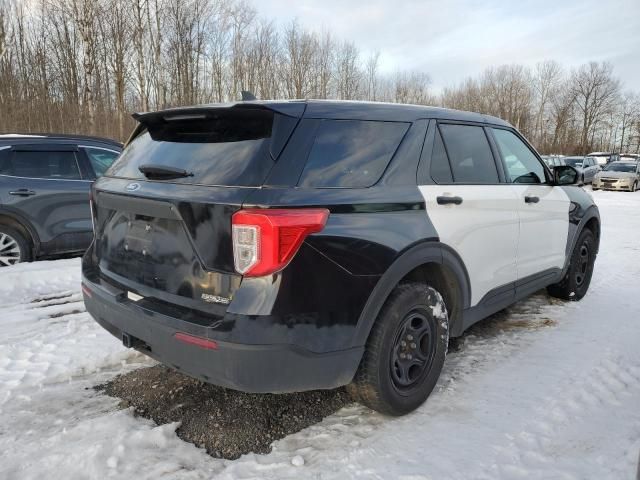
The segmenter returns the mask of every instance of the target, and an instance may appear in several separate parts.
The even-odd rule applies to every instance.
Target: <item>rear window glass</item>
[[[254,109],[204,114],[197,118],[172,120],[158,119],[146,125],[146,130],[131,142],[107,172],[108,176],[138,179],[145,179],[138,167],[149,166],[178,168],[187,172],[190,176],[170,180],[170,182],[231,186],[260,186],[269,172],[279,151],[274,151],[274,144],[282,144],[282,136],[288,138],[296,120],[267,110]]]
[[[299,186],[310,187],[332,187],[355,188],[369,187],[379,180],[409,127],[408,123],[392,122],[337,120],[323,120],[319,127],[306,164],[299,181]]]

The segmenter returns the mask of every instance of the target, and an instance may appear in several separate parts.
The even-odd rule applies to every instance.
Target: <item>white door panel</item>
[[[441,242],[454,249],[464,262],[471,284],[471,306],[475,305],[491,290],[515,281],[517,277],[516,263],[519,229],[518,206],[520,200],[515,190],[505,185],[434,185],[418,186],[425,200],[427,213],[437,232]],[[437,196],[456,196],[462,198],[462,204],[438,205]]]
[[[518,208],[520,216],[520,239],[518,249],[518,279],[552,268],[563,268],[565,261],[569,223],[569,208],[570,202],[568,197],[562,188],[545,185],[527,185],[511,184],[512,188],[518,197]],[[525,203],[525,197],[536,197],[540,200],[536,203]]]

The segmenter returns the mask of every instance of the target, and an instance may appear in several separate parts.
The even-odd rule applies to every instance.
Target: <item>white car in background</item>
[[[599,165],[605,165],[611,162],[619,160],[619,155],[611,152],[593,152],[586,155],[589,157],[594,157]]]
[[[614,190],[635,192],[638,188],[640,184],[640,162],[632,161],[619,161],[610,163],[599,172],[594,178],[592,185],[593,190],[603,189],[604,190]]]
[[[640,154],[633,154],[625,153],[620,155],[620,161],[640,161]]]

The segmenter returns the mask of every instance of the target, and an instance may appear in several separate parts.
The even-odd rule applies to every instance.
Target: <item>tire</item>
[[[635,183],[630,188],[630,192],[636,192],[638,187],[638,183],[637,182],[633,182]]]
[[[426,284],[418,283],[409,283],[397,286],[390,295],[379,314],[368,339],[360,365],[353,381],[347,388],[353,399],[383,414],[398,416],[412,411],[424,403],[436,384],[443,366],[447,350],[449,333],[449,322],[446,307],[439,292]]]
[[[571,255],[569,267],[563,279],[558,283],[551,285],[547,288],[548,293],[553,296],[561,299],[577,301],[583,298],[588,290],[592,276],[594,264],[596,256],[596,241],[592,231],[588,229],[584,229],[580,234]]]
[[[10,227],[4,225],[0,225],[0,268],[3,267],[13,265],[19,263],[26,262],[31,260],[31,251],[32,251],[30,243],[20,232]]]

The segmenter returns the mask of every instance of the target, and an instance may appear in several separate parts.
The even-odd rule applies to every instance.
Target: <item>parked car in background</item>
[[[581,183],[587,184],[592,182],[596,174],[601,168],[594,157],[572,156],[567,157],[562,157],[560,160],[562,164],[574,167],[580,174]]]
[[[598,164],[602,166],[619,159],[619,155],[615,153],[609,152],[591,152],[587,156],[595,158]]]
[[[640,184],[640,162],[619,161],[608,164],[596,175],[592,184],[592,189],[595,190],[601,189],[606,190],[619,190],[635,192]]]
[[[117,162],[92,186],[95,239],[82,259],[82,287],[86,308],[96,321],[125,344],[201,380],[237,390],[279,393],[347,386],[355,399],[386,414],[401,415],[418,407],[435,387],[444,362],[449,338],[459,336],[474,323],[543,288],[561,299],[580,300],[588,290],[600,239],[600,216],[591,196],[575,185],[580,177],[572,166],[557,166],[551,171],[514,127],[498,118],[467,112],[410,105],[310,100],[236,103],[172,109],[135,115],[139,124]]]
[[[89,200],[91,182],[103,174],[118,156],[122,148],[120,143],[104,138],[64,135],[26,135],[6,134],[0,136],[0,267],[43,257],[84,251],[90,244],[92,237],[92,227]]]
[[[640,161],[640,154],[632,154],[627,153],[623,154],[620,154],[620,161]]]
[[[563,156],[553,155],[544,155],[546,156],[541,156],[542,159],[549,168],[553,168],[557,166],[564,165],[563,161],[562,163]]]

